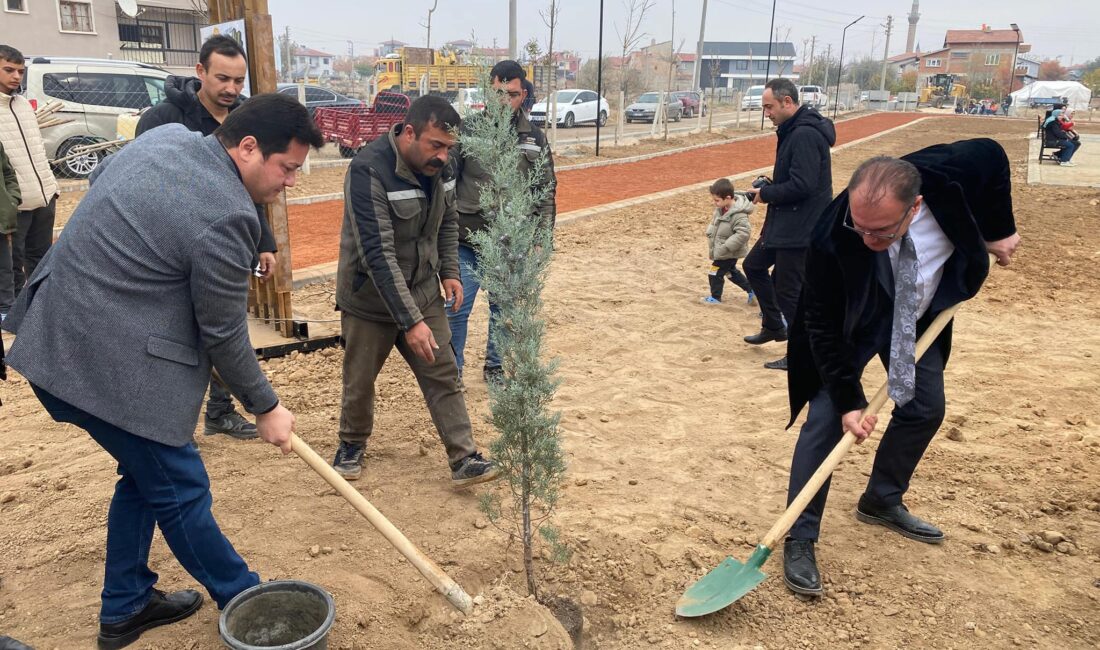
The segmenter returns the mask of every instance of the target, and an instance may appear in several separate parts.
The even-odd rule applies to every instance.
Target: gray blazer
[[[250,265],[261,232],[257,212],[232,159],[214,136],[204,137],[179,125],[169,125],[150,132],[104,160],[91,177],[92,187],[28,282],[3,326],[17,335],[7,362],[29,381],[65,401],[134,435],[174,446],[186,445],[192,438],[213,365],[249,413],[265,413],[279,402],[258,364],[248,336],[246,306]]]

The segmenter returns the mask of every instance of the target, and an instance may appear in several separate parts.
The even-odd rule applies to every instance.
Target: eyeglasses
[[[905,210],[902,217],[896,223],[876,231],[871,231],[857,228],[852,220],[850,203],[848,204],[842,225],[846,228],[862,236],[866,236],[881,240],[892,241],[898,238],[902,226],[916,205],[916,201]],[[886,233],[882,232],[892,227],[894,232]]]

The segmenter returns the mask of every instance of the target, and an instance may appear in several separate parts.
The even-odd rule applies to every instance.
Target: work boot
[[[784,580],[789,589],[797,594],[815,596],[821,595],[823,591],[819,572],[817,567],[813,540],[803,540],[787,538],[784,543]]]
[[[491,367],[487,366],[483,368],[483,377],[487,385],[491,384],[500,386],[499,385],[503,383],[504,372],[501,366],[493,366]]]
[[[153,588],[153,594],[149,602],[141,612],[127,620],[116,623],[101,623],[97,640],[98,650],[116,650],[137,641],[143,632],[156,627],[180,621],[194,614],[202,606],[203,596],[195,590],[181,590],[169,594]]]
[[[365,445],[340,441],[332,466],[342,477],[349,481],[356,480],[360,477],[362,470],[363,458],[365,450]]]
[[[499,476],[500,471],[498,466],[492,461],[485,459],[480,453],[476,452],[461,460],[452,469],[452,486],[457,487],[464,487],[493,480]]]
[[[758,334],[743,337],[745,342],[754,345],[759,345],[773,341],[787,341],[787,332],[785,328],[773,329],[762,328]]]
[[[243,440],[258,438],[258,432],[256,426],[234,410],[218,418],[212,418],[208,415],[205,417],[204,435],[226,434],[236,439]]]

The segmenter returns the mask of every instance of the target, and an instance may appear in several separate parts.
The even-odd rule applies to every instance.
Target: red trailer
[[[314,118],[326,140],[338,144],[342,157],[351,158],[365,145],[386,134],[393,125],[403,122],[406,116],[411,102],[408,96],[391,92],[379,92],[375,98],[373,106],[364,106],[349,108],[328,108],[320,107],[315,110]]]

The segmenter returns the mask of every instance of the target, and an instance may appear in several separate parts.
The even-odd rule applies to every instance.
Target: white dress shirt
[[[944,266],[949,257],[954,253],[955,247],[942,230],[924,201],[909,225],[908,233],[913,242],[917,258],[919,280],[917,289],[920,300],[916,318],[922,317],[927,310],[937,290],[944,271]],[[896,278],[897,270],[897,260],[901,243],[900,238],[888,248],[892,268]]]

